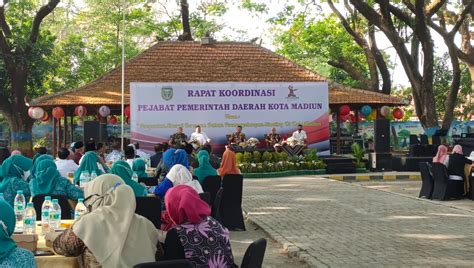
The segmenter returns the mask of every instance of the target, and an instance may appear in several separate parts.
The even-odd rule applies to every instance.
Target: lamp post
[[[124,104],[125,82],[125,18],[126,4],[126,0],[123,0],[122,13],[122,68],[122,72],[121,77],[122,75],[121,88],[121,119],[122,117],[121,124],[121,147],[123,150],[124,146],[124,121],[125,123],[124,114]]]

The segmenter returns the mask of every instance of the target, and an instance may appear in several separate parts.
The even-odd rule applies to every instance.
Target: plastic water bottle
[[[80,187],[83,188],[84,188],[86,184],[90,181],[90,177],[89,172],[85,171],[83,171],[80,176]]]
[[[24,233],[27,234],[35,234],[36,230],[36,212],[33,203],[29,202],[27,205],[24,218]]]
[[[41,222],[42,230],[42,234],[44,235],[49,232],[50,228],[50,210],[52,206],[51,196],[46,196],[44,201],[42,205]]]
[[[78,202],[75,208],[74,219],[77,220],[86,212],[87,212],[87,209],[83,202],[85,201],[83,200],[85,199],[81,198],[77,200],[79,201]]]
[[[15,230],[19,232],[23,232],[24,230],[23,222],[24,218],[25,211],[26,205],[26,201],[22,191],[20,190],[21,191],[17,191],[17,195],[15,196],[14,203],[14,211],[16,219],[16,225]]]
[[[133,172],[132,179],[134,181],[138,183],[138,176],[136,172]]]
[[[97,173],[95,171],[92,171],[91,175],[90,173],[90,180],[88,181],[92,181],[97,177]]]
[[[52,206],[50,209],[50,225],[52,230],[58,230],[60,226],[61,222],[61,208],[58,202],[58,199],[53,199],[52,202]]]

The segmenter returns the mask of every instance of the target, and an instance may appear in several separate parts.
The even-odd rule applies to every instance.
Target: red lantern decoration
[[[356,122],[356,118],[354,114],[350,114],[349,117],[351,122],[354,123]]]
[[[344,105],[340,107],[339,112],[341,116],[347,116],[350,112],[350,107],[348,105]]]
[[[65,114],[63,109],[60,107],[57,107],[53,108],[52,114],[54,118],[59,119],[63,117],[64,117]]]
[[[116,125],[118,120],[117,121],[117,117],[114,115],[112,116],[111,116],[109,120],[109,124],[114,125]]]
[[[126,106],[128,107],[125,107],[124,112],[125,115],[128,119],[130,116],[131,111],[130,106]]]
[[[394,118],[399,120],[403,118],[404,114],[403,110],[399,108],[395,108],[392,113],[392,114]]]
[[[85,106],[80,105],[75,108],[74,114],[77,116],[82,117],[87,115],[87,110]]]
[[[42,122],[46,122],[49,121],[50,117],[48,113],[47,113],[45,110],[44,115],[41,119]]]
[[[130,117],[127,117],[125,122],[127,123],[125,124],[130,124]]]
[[[340,116],[340,122],[345,122],[349,120],[350,120],[350,114],[346,114],[348,115]]]

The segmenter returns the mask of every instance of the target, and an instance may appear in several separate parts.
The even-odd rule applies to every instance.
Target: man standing
[[[299,124],[297,129],[294,133],[293,131],[292,137],[299,143],[307,144],[306,143],[307,139],[307,135],[305,131],[303,130],[303,126],[300,124]]]
[[[174,148],[184,148],[186,141],[188,137],[183,133],[183,129],[182,127],[178,127],[177,132],[170,136],[170,139],[169,144]]]
[[[236,131],[236,132],[230,135],[228,140],[229,144],[233,143],[235,144],[239,144],[246,141],[246,137],[244,133],[242,133],[242,126],[237,126]]]
[[[74,145],[75,152],[74,157],[74,161],[78,166],[79,164],[79,162],[82,157],[84,153],[84,143],[81,141],[76,141]]]
[[[281,136],[277,133],[276,132],[276,128],[272,128],[270,133],[267,134],[266,139],[267,147],[273,147],[281,141]]]
[[[198,125],[197,125],[194,132],[191,135],[191,139],[190,137],[189,143],[191,143],[195,149],[197,149],[205,145],[211,141],[207,135],[205,134],[207,133],[202,132],[201,127]]]

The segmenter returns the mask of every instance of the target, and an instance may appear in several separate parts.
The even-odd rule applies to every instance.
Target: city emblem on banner
[[[161,98],[162,96],[163,100],[168,101],[172,99],[173,97],[173,88],[170,86],[163,86],[161,89]]]
[[[286,98],[286,99],[290,100],[294,100],[299,99],[295,93],[298,89],[293,87],[293,85],[289,85],[288,88],[289,92]]]

